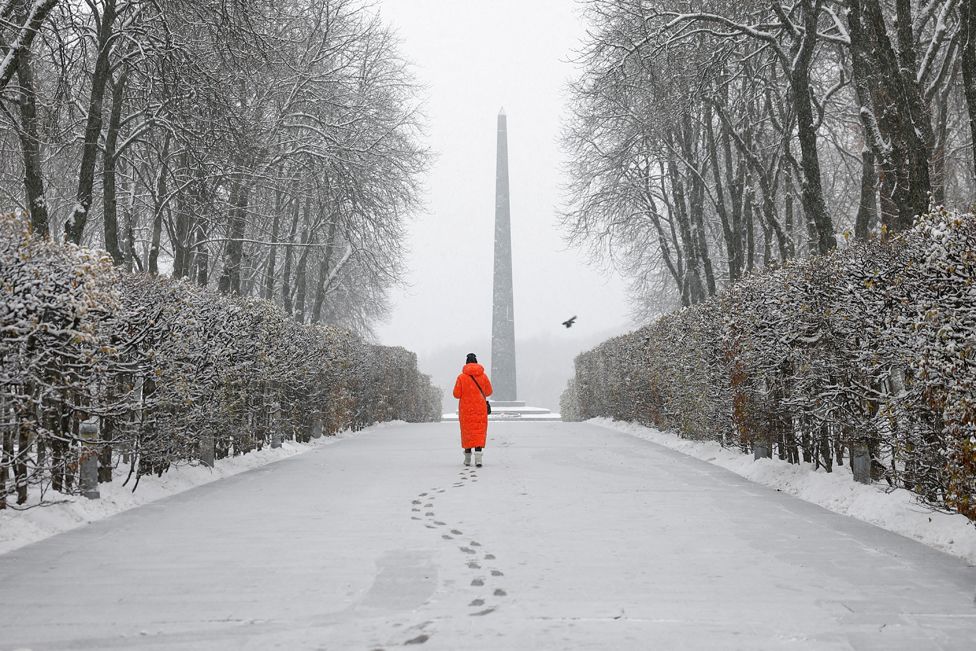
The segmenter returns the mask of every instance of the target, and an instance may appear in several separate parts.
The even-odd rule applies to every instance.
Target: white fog
[[[558,398],[571,374],[573,356],[611,336],[631,329],[624,281],[589,264],[583,251],[566,246],[556,218],[562,199],[563,159],[558,140],[565,104],[564,86],[573,72],[568,53],[578,46],[584,30],[573,2],[554,0],[526,2],[507,0],[479,5],[432,0],[383,0],[381,13],[398,31],[404,56],[414,63],[417,78],[425,87],[429,143],[437,156],[426,182],[426,213],[415,218],[409,227],[406,287],[392,290],[392,318],[375,328],[382,343],[404,346],[418,353],[420,366],[445,393],[445,409],[451,406],[450,390],[467,352],[474,352],[490,367],[496,116],[503,106],[508,116],[515,319],[518,361],[519,400],[558,410]],[[563,328],[561,321],[579,315],[572,329]]]

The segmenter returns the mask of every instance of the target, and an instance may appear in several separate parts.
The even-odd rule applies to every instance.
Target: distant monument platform
[[[561,421],[561,415],[544,408],[527,406],[524,401],[496,401],[488,399],[492,407],[492,412],[489,416],[489,421]],[[442,421],[457,421],[459,416],[456,412],[442,414]]]

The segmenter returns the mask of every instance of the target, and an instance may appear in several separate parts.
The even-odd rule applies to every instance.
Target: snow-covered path
[[[384,428],[184,493],[0,556],[0,649],[386,649],[407,644],[442,649],[972,649],[976,634],[976,568],[904,538],[751,483],[727,471],[627,435],[586,424],[493,422],[484,469],[462,469],[455,423]]]

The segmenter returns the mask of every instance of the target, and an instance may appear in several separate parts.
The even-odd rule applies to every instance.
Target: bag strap
[[[479,391],[482,395],[485,400],[487,401],[487,397],[477,381],[475,380],[474,376],[467,376],[470,377],[475,384]]]

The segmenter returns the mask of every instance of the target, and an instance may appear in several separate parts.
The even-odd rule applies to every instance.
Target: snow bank
[[[39,505],[40,494],[32,492],[26,505],[0,511],[0,555],[7,552],[54,535],[187,490],[205,484],[297,455],[367,432],[403,424],[402,420],[374,425],[359,432],[342,432],[334,436],[324,436],[307,443],[283,440],[281,448],[273,449],[269,447],[243,455],[218,460],[213,469],[200,465],[186,465],[171,469],[161,477],[153,475],[143,476],[136,491],[131,490],[134,478],[126,488],[122,486],[126,474],[118,473],[113,482],[99,485],[101,499],[91,500],[82,497],[49,491],[44,495],[45,505]]]
[[[833,473],[815,470],[812,464],[793,464],[777,459],[760,459],[723,447],[716,442],[686,440],[675,435],[632,423],[614,421],[606,418],[594,418],[590,423],[640,438],[727,469],[751,481],[780,490],[838,513],[847,515],[913,539],[945,552],[962,558],[976,566],[976,528],[964,515],[939,512],[920,504],[911,492],[903,489],[888,490],[886,484],[865,485],[854,482],[847,464]]]

